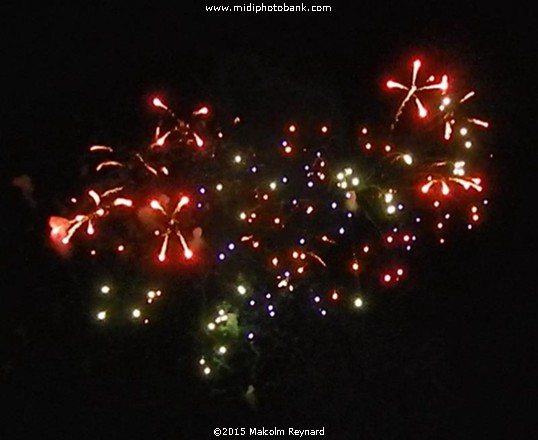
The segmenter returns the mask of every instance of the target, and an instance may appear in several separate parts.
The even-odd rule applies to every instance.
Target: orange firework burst
[[[157,234],[162,237],[161,247],[157,259],[161,262],[166,262],[170,237],[172,234],[176,235],[183,250],[183,255],[188,261],[194,256],[193,252],[189,247],[180,229],[180,222],[178,217],[183,208],[189,204],[190,200],[187,196],[181,196],[172,213],[167,212],[161,203],[155,199],[150,202],[150,207],[154,210],[160,212],[167,219],[164,231],[156,231]]]
[[[439,109],[446,112],[443,116],[444,124],[444,140],[449,141],[452,137],[455,125],[458,123],[462,125],[460,131],[464,136],[467,130],[463,124],[468,123],[484,128],[489,128],[489,123],[483,120],[475,118],[462,117],[458,120],[455,109],[453,108],[451,100],[449,96],[445,96],[443,99]],[[475,91],[471,91],[458,101],[458,104],[462,104],[470,99],[475,95]]]
[[[429,193],[431,189],[437,186],[441,186],[441,194],[445,196],[449,195],[451,191],[449,185],[450,182],[454,182],[462,187],[466,190],[473,189],[478,192],[482,192],[483,188],[481,184],[481,179],[478,177],[447,177],[433,178],[432,176],[428,176],[427,183],[421,185],[421,192],[425,194]]]
[[[437,83],[431,83],[435,80],[434,77],[430,77],[427,81],[426,85],[421,86],[417,86],[416,82],[417,80],[418,72],[421,66],[421,61],[417,59],[413,63],[413,67],[411,83],[408,87],[394,80],[388,80],[385,85],[390,89],[396,89],[403,90],[407,92],[398,109],[392,126],[393,129],[398,120],[404,108],[411,99],[413,98],[416,105],[419,117],[424,118],[428,115],[428,111],[420,99],[417,95],[418,92],[433,90],[437,90],[446,91],[448,88],[448,79],[447,75],[443,75],[441,81]]]
[[[113,208],[122,206],[125,207],[132,207],[133,203],[131,199],[120,197],[114,195],[122,191],[124,187],[116,187],[99,194],[94,189],[88,190],[88,195],[92,201],[94,206],[92,211],[86,214],[77,214],[72,220],[54,216],[49,219],[50,233],[51,239],[64,245],[68,245],[74,235],[82,226],[86,225],[86,231],[89,236],[95,235],[95,221],[107,215]]]

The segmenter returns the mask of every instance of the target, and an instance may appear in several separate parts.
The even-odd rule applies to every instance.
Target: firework
[[[408,87],[394,80],[388,80],[385,85],[390,89],[394,89],[403,90],[407,92],[397,110],[392,127],[393,129],[402,113],[404,108],[411,99],[413,99],[416,105],[418,114],[420,118],[424,118],[428,115],[428,111],[420,99],[417,93],[421,92],[435,90],[446,91],[448,88],[448,75],[443,75],[440,81],[435,83],[435,77],[432,76],[428,78],[425,85],[419,86],[417,84],[418,73],[422,64],[420,60],[416,59],[413,63],[413,67],[411,83]]]
[[[323,320],[337,308],[347,308],[354,313],[362,313],[377,294],[405,282],[412,268],[407,265],[408,256],[431,234],[444,244],[450,231],[460,223],[470,229],[481,221],[488,188],[475,152],[470,156],[471,130],[488,128],[488,122],[460,115],[459,107],[474,96],[474,92],[465,93],[453,103],[448,95],[448,76],[430,77],[419,84],[421,60],[414,60],[409,86],[390,79],[385,86],[406,93],[397,106],[391,127],[359,128],[360,138],[345,140],[336,126],[322,121],[310,131],[297,120],[285,125],[268,146],[257,146],[240,138],[242,122],[238,116],[212,132],[206,123],[212,111],[202,105],[182,119],[159,97],[150,102],[161,119],[150,135],[150,143],[117,156],[116,149],[102,144],[90,147],[91,154],[107,156],[95,168],[99,185],[87,190],[81,199],[83,206],[69,218],[50,217],[51,239],[64,245],[70,244],[82,229],[89,236],[96,236],[96,224],[107,216],[110,220],[100,229],[99,240],[114,244],[119,258],[129,259],[134,267],[156,260],[164,265],[178,255],[183,264],[175,269],[178,277],[212,305],[211,315],[202,325],[208,344],[199,362],[203,376],[211,376],[232,356],[234,344],[254,345],[266,323],[279,314],[291,298],[301,301]],[[421,128],[401,135],[395,127],[408,103],[413,102],[420,118],[432,116],[419,127],[431,124],[425,135]],[[115,222],[124,222],[129,228],[129,252],[114,238],[114,229],[106,227]],[[127,304],[129,322],[147,322],[145,307]],[[439,94],[442,104],[428,109],[422,98],[425,93]],[[119,315],[103,305],[95,315],[101,323]],[[199,276],[205,271],[212,284],[206,290]],[[114,210],[134,207],[121,216],[110,216]],[[146,244],[158,240],[158,251]],[[93,243],[89,246],[91,256],[97,255]],[[154,292],[143,300],[156,300]],[[200,271],[192,272],[193,260]],[[112,188],[100,193],[95,188]]]

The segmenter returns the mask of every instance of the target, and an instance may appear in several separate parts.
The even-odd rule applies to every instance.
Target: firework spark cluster
[[[239,346],[254,347],[259,333],[271,328],[270,322],[292,301],[299,302],[322,319],[337,309],[362,310],[379,292],[394,287],[407,279],[409,256],[415,247],[436,241],[443,244],[456,228],[471,229],[480,223],[487,200],[487,187],[479,158],[486,156],[478,138],[489,123],[465,113],[465,107],[475,92],[454,90],[448,73],[421,79],[421,60],[413,60],[409,86],[392,79],[386,82],[386,90],[400,100],[388,129],[357,127],[356,137],[343,142],[337,128],[320,122],[317,127],[303,127],[297,123],[289,124],[267,145],[242,144],[238,128],[243,124],[239,118],[219,126],[207,105],[202,106],[180,119],[161,98],[155,97],[151,103],[161,120],[144,146],[125,152],[106,145],[93,145],[89,150],[95,172],[95,183],[67,206],[65,216],[50,217],[50,240],[60,252],[87,259],[118,258],[145,273],[155,271],[152,283],[130,288],[137,291],[138,300],[110,302],[111,295],[121,296],[107,279],[95,288],[100,299],[92,313],[97,321],[126,320],[149,325],[153,319],[151,306],[169,295],[178,295],[166,283],[171,274],[204,297],[207,315],[200,317],[203,351],[198,359],[201,375],[213,376]],[[170,269],[162,280],[158,279],[164,268]]]

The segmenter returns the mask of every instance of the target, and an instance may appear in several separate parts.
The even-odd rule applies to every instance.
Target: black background
[[[535,122],[536,86],[536,34],[531,11],[506,4],[458,7],[440,2],[416,6],[333,5],[330,14],[220,14],[204,12],[204,3],[165,7],[161,5],[119,7],[106,2],[2,7],[0,33],[2,87],[0,129],[2,193],[2,362],[3,438],[209,438],[216,426],[326,427],[326,438],[530,438],[534,430],[531,425],[532,399],[536,394],[534,371],[534,296],[536,289],[534,217],[536,150]],[[488,141],[494,154],[490,216],[480,230],[432,253],[417,269],[420,279],[411,293],[385,316],[378,312],[380,323],[363,349],[376,352],[376,371],[367,392],[361,387],[354,339],[335,328],[323,330],[305,346],[302,339],[293,355],[276,359],[269,375],[273,384],[256,412],[231,392],[210,390],[185,366],[172,363],[175,340],[148,336],[118,338],[102,348],[77,300],[71,279],[45,246],[46,221],[57,197],[78,180],[81,153],[91,143],[136,141],[147,128],[147,98],[160,92],[177,107],[215,101],[228,111],[264,118],[296,116],[307,110],[351,123],[385,116],[379,83],[389,73],[401,68],[415,53],[450,63],[478,91],[484,118],[492,122]],[[12,184],[14,176],[30,174],[35,186],[36,207],[30,207]],[[327,350],[314,364],[308,359],[311,351]],[[432,377],[420,379],[421,370]]]

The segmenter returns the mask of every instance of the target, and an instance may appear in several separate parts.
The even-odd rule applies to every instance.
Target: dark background
[[[426,6],[334,5],[331,14],[214,14],[204,12],[204,4],[119,8],[103,1],[78,4],[2,7],[0,33],[2,88],[0,126],[2,196],[2,323],[1,382],[3,438],[210,438],[214,426],[326,427],[326,438],[530,438],[535,431],[530,423],[535,393],[534,296],[536,289],[534,217],[536,152],[535,120],[536,88],[536,34],[531,11],[506,4],[457,7],[440,2]],[[368,315],[360,332],[339,322],[322,329],[305,329],[266,365],[267,385],[259,389],[259,405],[254,411],[237,391],[241,380],[216,390],[199,381],[188,362],[188,341],[174,334],[96,334],[76,293],[78,280],[46,246],[46,221],[58,199],[78,181],[83,150],[92,143],[127,143],[140,139],[148,127],[147,98],[160,92],[176,107],[216,101],[219,109],[263,121],[298,116],[307,112],[351,124],[386,116],[387,105],[379,89],[380,80],[403,66],[415,54],[455,66],[460,76],[477,89],[483,117],[492,123],[487,139],[495,157],[492,168],[490,216],[478,232],[460,237],[444,248],[431,250],[417,263],[415,284]],[[11,180],[24,173],[33,178],[36,207],[29,206]]]

